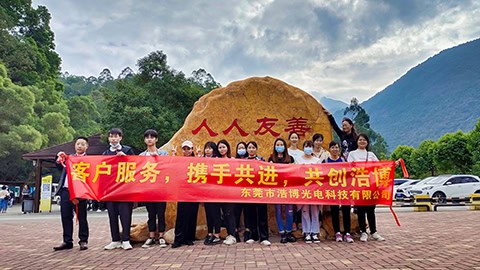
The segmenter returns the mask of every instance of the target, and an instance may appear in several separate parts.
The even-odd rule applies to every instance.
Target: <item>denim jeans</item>
[[[289,204],[285,205],[280,204],[276,204],[275,207],[275,211],[276,219],[278,227],[280,233],[291,232],[292,230],[294,213],[293,212],[293,205]],[[282,209],[283,205],[285,208],[285,213],[286,219],[285,224],[283,220]]]
[[[3,211],[1,212],[5,211],[6,213],[8,201],[3,198],[1,199],[0,200],[0,211]]]
[[[303,233],[309,234],[312,233],[319,233],[320,231],[320,220],[319,222],[320,206],[318,205],[303,205],[301,210],[302,212],[302,225]]]

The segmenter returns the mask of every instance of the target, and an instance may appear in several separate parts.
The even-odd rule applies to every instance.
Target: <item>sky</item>
[[[33,6],[46,6],[52,15],[51,26],[55,36],[56,50],[62,58],[62,71],[75,75],[96,76],[105,68],[109,68],[115,78],[127,66],[137,71],[136,61],[154,51],[161,50],[166,54],[169,66],[190,76],[192,71],[203,68],[224,86],[231,82],[257,76],[270,76],[284,81],[311,93],[318,92],[322,95],[347,102],[353,97],[363,101],[371,97],[398,79],[410,69],[443,50],[480,37],[480,1],[374,0],[347,0],[327,1],[285,0],[221,1],[135,0],[33,0]]]

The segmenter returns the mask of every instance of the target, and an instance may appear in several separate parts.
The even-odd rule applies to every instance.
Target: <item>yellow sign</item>
[[[40,200],[40,212],[47,211],[51,212],[51,208],[52,188],[52,175],[47,175],[42,177],[41,191]]]

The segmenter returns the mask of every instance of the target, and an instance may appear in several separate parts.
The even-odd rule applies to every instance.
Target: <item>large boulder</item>
[[[194,105],[191,112],[187,117],[182,128],[161,148],[170,152],[174,145],[179,152],[181,143],[186,140],[191,140],[195,146],[203,149],[203,145],[208,141],[217,142],[222,139],[226,139],[230,143],[233,156],[237,142],[243,141],[247,142],[252,140],[258,142],[258,155],[268,158],[273,150],[273,142],[279,136],[287,141],[289,132],[296,131],[301,136],[300,146],[305,139],[311,140],[314,133],[321,133],[324,137],[324,148],[333,139],[332,128],[326,115],[323,111],[324,107],[313,97],[305,91],[274,78],[268,77],[254,77],[239,81],[233,82],[224,87],[213,90],[199,99]],[[166,212],[167,228],[170,239],[172,235],[175,220],[176,204],[168,203]],[[201,204],[197,221],[197,238],[203,238],[206,233],[206,222],[204,209]],[[277,231],[273,206],[269,206],[269,226],[271,234]],[[145,236],[145,232],[136,232],[136,235]],[[141,226],[137,229],[148,230],[145,226]],[[141,242],[145,240],[137,239]]]
[[[266,158],[272,153],[274,140],[279,136],[287,140],[290,131],[296,131],[301,135],[301,144],[305,138],[311,140],[314,133],[320,133],[324,135],[324,148],[332,139],[332,128],[326,115],[323,111],[323,107],[316,99],[306,92],[279,80],[269,77],[254,77],[239,81],[233,82],[225,87],[216,89],[201,97],[194,105],[191,112],[187,117],[183,126],[162,149],[169,151],[176,145],[178,151],[181,144],[184,140],[191,140],[195,146],[202,147],[208,141],[217,142],[221,139],[227,139],[233,150],[238,142],[256,141],[259,147],[258,153]]]

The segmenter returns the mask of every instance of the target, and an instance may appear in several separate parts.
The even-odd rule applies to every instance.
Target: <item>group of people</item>
[[[288,135],[289,146],[283,138],[276,138],[273,145],[273,151],[266,161],[287,164],[314,164],[332,162],[379,161],[374,153],[369,150],[370,141],[366,134],[357,134],[353,122],[347,118],[343,119],[341,129],[336,123],[332,115],[325,111],[341,142],[331,141],[328,150],[322,147],[324,138],[322,134],[314,134],[312,140],[305,140],[300,150],[300,136],[294,132]],[[270,245],[268,225],[267,204],[257,203],[213,203],[204,203],[208,232],[204,245],[220,244],[231,245],[241,241],[239,235],[242,213],[244,226],[243,241],[249,244],[257,242],[266,246]],[[311,205],[275,204],[275,214],[281,243],[295,242],[297,239],[292,235],[293,225],[301,222],[304,243],[320,243],[321,205]],[[79,225],[80,251],[88,248],[88,229],[86,200],[80,199],[70,200],[66,170],[64,168],[60,179],[58,193],[61,197],[61,211],[63,231],[63,243],[53,250],[73,249],[73,216],[76,205]],[[181,145],[181,156],[195,156],[207,158],[227,158],[250,159],[265,161],[264,157],[257,156],[258,146],[255,141],[239,142],[233,150],[227,140],[221,140],[217,142],[209,141],[204,144],[203,150],[197,146],[195,151],[193,142],[186,140]],[[127,250],[132,249],[130,241],[130,230],[133,206],[133,202],[106,202],[108,213],[112,241],[104,247],[105,251],[120,248]],[[177,248],[183,245],[194,245],[199,202],[177,202],[177,210],[174,241],[170,247]],[[145,204],[148,212],[148,221],[149,237],[141,247],[148,248],[158,243],[162,247],[168,247],[164,238],[166,202],[149,202]],[[351,205],[331,205],[332,221],[335,232],[335,241],[353,243],[354,239],[351,234]],[[379,241],[386,240],[376,232],[375,204],[370,206],[355,206],[361,233],[360,241],[365,242],[370,238]],[[121,144],[123,134],[121,129],[115,128],[108,132],[109,148],[102,154],[107,155],[134,155],[132,148]],[[144,156],[168,155],[168,152],[157,148],[158,134],[155,130],[149,129],[144,132],[145,151],[139,155]],[[88,146],[88,138],[80,137],[75,140],[75,156],[85,156]],[[57,163],[65,161],[66,155],[63,151],[57,154]],[[220,240],[220,229],[226,227],[227,235],[225,240]],[[342,211],[343,233],[340,229],[340,209]],[[366,232],[366,219],[368,219],[370,235]],[[179,155],[174,147],[172,155]],[[120,235],[120,222],[123,230]]]

